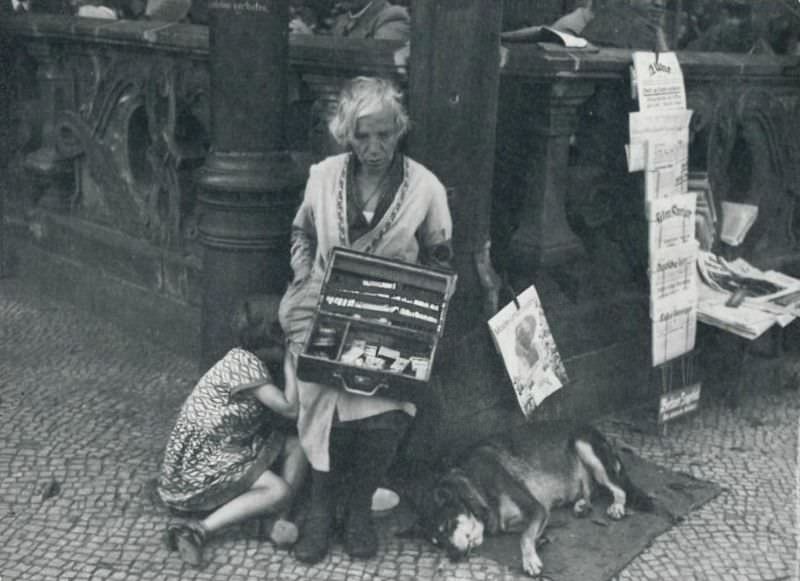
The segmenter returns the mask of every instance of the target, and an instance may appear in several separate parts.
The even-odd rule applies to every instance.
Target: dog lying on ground
[[[619,457],[605,437],[592,427],[582,427],[569,434],[558,430],[542,430],[527,426],[510,434],[502,440],[494,440],[478,445],[436,482],[420,512],[422,528],[434,543],[444,548],[451,560],[459,560],[469,555],[471,550],[481,545],[485,534],[492,535],[505,532],[521,532],[520,547],[524,571],[533,577],[541,574],[543,566],[537,551],[537,544],[547,525],[551,509],[571,504],[576,515],[583,516],[591,512],[591,498],[598,485],[610,492],[613,498],[606,515],[616,520],[624,516],[628,507],[643,511],[653,511],[653,500],[631,482]]]

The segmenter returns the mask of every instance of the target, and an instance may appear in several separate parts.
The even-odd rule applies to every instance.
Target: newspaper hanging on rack
[[[692,112],[686,109],[686,96],[681,68],[675,53],[634,52],[633,56],[632,85],[640,110],[629,115],[630,142],[627,148],[629,171],[644,171],[645,202],[648,225],[648,241],[652,359],[653,366],[659,366],[694,349],[697,323],[697,304],[696,261],[698,246],[695,239],[697,194],[688,190],[688,162],[689,126]]]
[[[668,191],[674,186],[685,189],[685,182],[679,182],[682,176],[681,167],[686,166],[689,134],[688,130],[692,112],[686,109],[686,95],[681,67],[674,52],[659,53],[638,51],[633,53],[633,64],[631,68],[632,89],[639,106],[639,112],[630,113],[630,139],[627,148],[629,172],[646,170],[646,179],[650,184],[647,194],[647,199],[669,195]]]
[[[669,361],[694,349],[695,344],[697,320],[696,298],[692,301],[670,300],[659,301],[650,307],[654,309],[652,313],[652,348],[653,366],[657,366]]]
[[[490,332],[496,347],[502,358],[516,395],[520,407],[526,418],[530,418],[534,410],[549,396],[561,388],[567,381],[567,374],[550,329],[536,289],[533,284],[520,294],[515,300],[504,307],[488,321]]]
[[[649,225],[648,230],[648,252],[651,257],[667,250],[683,246],[693,246],[695,242],[696,212],[697,200],[696,194],[685,194],[651,201],[646,204],[646,212]]]

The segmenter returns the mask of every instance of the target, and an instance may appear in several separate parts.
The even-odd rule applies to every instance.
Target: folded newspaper
[[[501,36],[502,41],[523,42],[537,42],[558,44],[570,48],[594,48],[586,39],[552,27],[539,25],[540,26],[531,26],[515,30],[503,32]]]
[[[698,297],[698,321],[712,325],[748,339],[756,339],[775,324],[786,326],[800,314],[800,280],[776,271],[762,271],[740,258],[730,262],[712,253],[700,251],[697,262],[699,274]],[[741,297],[741,301],[732,300],[734,296]]]

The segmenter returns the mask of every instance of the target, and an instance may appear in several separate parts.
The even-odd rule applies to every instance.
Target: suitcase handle
[[[358,395],[371,396],[375,395],[380,389],[386,389],[390,386],[385,382],[381,382],[374,384],[374,379],[367,375],[355,374],[349,374],[349,380],[345,377],[345,373],[341,372],[334,372],[333,376],[341,381],[341,387],[347,392]],[[372,385],[372,390],[366,390],[351,386],[350,384],[358,385],[359,383],[365,385]]]

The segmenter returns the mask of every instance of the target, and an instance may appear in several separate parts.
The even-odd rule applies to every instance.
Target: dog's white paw
[[[607,514],[611,519],[615,520],[619,520],[625,516],[625,509],[624,504],[618,503],[612,503],[607,510]]]
[[[573,512],[576,517],[584,517],[588,515],[592,510],[592,506],[589,500],[582,498],[575,502],[573,508]]]
[[[541,560],[538,555],[535,544],[535,541],[531,541],[523,537],[521,541],[521,547],[523,566],[524,571],[528,574],[534,577],[540,575],[543,569],[543,565]]]

